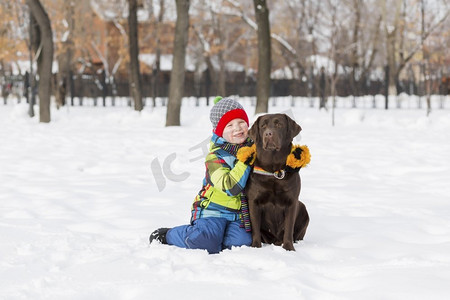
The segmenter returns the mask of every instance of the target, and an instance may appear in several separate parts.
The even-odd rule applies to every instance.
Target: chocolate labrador
[[[287,250],[295,250],[293,243],[304,238],[309,221],[309,216],[304,204],[298,200],[301,187],[301,182],[299,172],[299,165],[291,166],[289,162],[288,156],[296,155],[291,159],[300,158],[304,153],[299,147],[295,150],[292,143],[293,138],[301,132],[301,127],[293,120],[285,114],[267,114],[258,118],[249,131],[249,135],[256,145],[256,158],[254,164],[254,169],[247,182],[246,191],[248,199],[250,218],[252,226],[252,247],[262,247],[262,242],[270,244],[280,245]],[[303,150],[307,150],[307,164],[309,161],[309,151],[305,145]]]

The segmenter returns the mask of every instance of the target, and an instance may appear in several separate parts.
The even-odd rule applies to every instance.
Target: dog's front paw
[[[296,251],[294,247],[292,242],[286,242],[288,243],[283,243],[283,246],[282,246],[285,250],[290,251]]]
[[[257,248],[261,248],[262,246],[262,245],[261,241],[253,241],[251,246]]]

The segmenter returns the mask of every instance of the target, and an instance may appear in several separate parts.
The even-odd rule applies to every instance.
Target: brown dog
[[[287,250],[295,250],[293,243],[304,238],[309,221],[309,217],[305,205],[298,200],[301,184],[298,164],[294,167],[289,165],[289,159],[295,159],[294,155],[298,158],[306,155],[307,164],[309,160],[309,151],[306,147],[293,152],[292,140],[302,130],[298,124],[285,114],[268,114],[258,118],[249,131],[249,135],[256,145],[256,159],[254,163],[254,170],[247,181],[246,191],[248,199],[250,218],[252,226],[252,247],[261,247],[261,242],[280,245]]]

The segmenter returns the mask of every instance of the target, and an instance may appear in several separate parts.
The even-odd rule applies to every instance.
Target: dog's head
[[[262,147],[263,150],[272,151],[279,151],[282,147],[290,144],[295,136],[299,134],[302,129],[295,121],[285,114],[268,114],[259,117],[254,123],[248,133],[250,138],[254,141],[256,145]]]

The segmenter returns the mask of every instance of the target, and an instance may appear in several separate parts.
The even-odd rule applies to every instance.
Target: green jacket
[[[210,151],[205,160],[206,172],[202,187],[200,191],[196,197],[192,206],[192,220],[204,217],[224,217],[233,220],[240,218],[241,200],[241,195],[251,171],[251,167],[238,160],[234,154],[242,145],[231,144],[214,133],[210,143]]]

